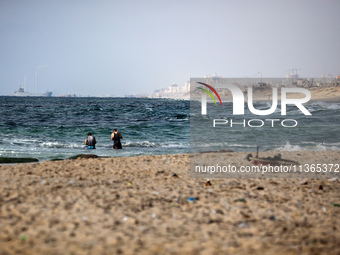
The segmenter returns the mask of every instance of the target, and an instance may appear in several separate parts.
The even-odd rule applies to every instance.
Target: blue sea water
[[[1,134],[0,145],[0,156],[15,157],[34,157],[40,160],[48,160],[56,158],[65,158],[79,154],[92,153],[101,156],[124,156],[184,153],[188,152],[190,132],[189,125],[189,101],[182,100],[160,99],[114,98],[38,98],[0,97],[0,130]],[[113,151],[113,142],[109,139],[114,128],[121,132],[123,149]],[[88,132],[92,132],[97,141],[96,150],[90,150],[86,149],[84,142]]]
[[[261,129],[247,128],[221,128],[219,132],[227,133],[227,139],[216,142],[211,140],[208,133],[201,133],[199,128],[205,120],[201,115],[190,109],[190,101],[186,100],[123,98],[35,98],[0,97],[0,156],[7,157],[35,157],[41,161],[57,158],[65,158],[79,154],[92,153],[101,156],[118,156],[151,155],[182,153],[190,153],[190,133],[194,130],[189,126],[195,126],[194,135],[198,134],[205,147],[198,148],[202,151],[209,150],[229,149],[235,151],[254,151],[255,145],[260,145],[262,150],[340,150],[339,134],[340,130],[340,104],[327,102],[311,102],[306,106],[313,116],[304,116],[295,108],[288,108],[289,119],[294,118],[299,121],[299,125],[295,128],[290,129],[265,127]],[[122,141],[123,150],[113,150],[110,136],[114,128],[118,129],[124,137]],[[97,150],[89,150],[85,148],[84,142],[89,131],[97,138]],[[255,104],[256,109],[268,108],[269,103],[259,102]],[[247,112],[244,118],[249,119],[255,119]],[[231,103],[225,103],[226,107],[231,107]],[[276,117],[283,119],[276,111]]]
[[[217,107],[212,103],[208,103],[208,115],[201,115],[201,103],[197,101],[192,101],[190,110],[191,132],[191,152],[209,150],[214,151],[222,149],[230,149],[236,151],[255,151],[256,145],[260,146],[260,151],[269,151],[273,150],[288,151],[299,151],[303,150],[316,151],[340,150],[340,103],[328,101],[311,101],[303,105],[312,115],[305,115],[294,105],[287,105],[287,110],[286,115],[282,115],[280,102],[274,113],[267,116],[259,116],[255,115],[248,110],[247,103],[245,103],[245,111],[244,115],[232,115],[232,102],[224,102],[222,107]],[[268,109],[272,106],[272,102],[254,102],[255,109],[262,110]],[[213,119],[224,119],[229,122],[226,124],[213,126]],[[281,123],[283,120],[285,126],[293,126],[297,123],[296,127],[284,127]],[[260,127],[250,127],[248,123],[249,119],[252,126],[262,126]],[[266,121],[266,119],[275,119],[275,121]],[[235,124],[231,127],[232,120]]]

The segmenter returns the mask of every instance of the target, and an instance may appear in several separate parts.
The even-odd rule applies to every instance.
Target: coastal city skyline
[[[215,73],[213,74],[204,75],[202,78],[206,79],[206,82],[216,81],[225,78],[235,79],[240,81],[240,86],[245,88],[251,86],[255,88],[260,86],[264,86],[268,88],[272,87],[291,86],[310,88],[340,87],[340,75],[334,77],[330,74],[324,74],[320,77],[300,77],[298,73],[298,69],[288,69],[286,77],[263,77],[261,72],[259,72],[253,75],[240,77],[224,77]],[[169,86],[155,89],[155,90],[137,94],[127,94],[122,96],[118,96],[110,94],[102,95],[92,95],[70,94],[51,95],[54,93],[47,91],[43,93],[39,93],[35,90],[32,92],[28,91],[26,86],[21,86],[12,94],[6,96],[35,97],[39,96],[42,97],[116,97],[129,97],[152,98],[189,98],[190,86],[190,79],[180,83],[173,83]],[[36,89],[36,83],[33,89]]]
[[[340,22],[337,18],[340,8],[340,3],[336,1],[258,1],[188,1],[184,3],[161,1],[151,1],[144,3],[133,1],[122,2],[112,1],[92,2],[88,1],[58,2],[34,0],[29,2],[23,1],[1,1],[0,6],[0,30],[2,37],[0,48],[2,58],[0,62],[0,95],[10,95],[26,82],[27,91],[38,93],[53,92],[54,96],[71,94],[96,96],[111,95],[120,96],[145,93],[168,86],[174,83],[179,84],[193,77],[200,77],[207,73],[217,73],[225,77],[242,77],[262,73],[264,77],[281,77],[286,75],[287,70],[296,68],[302,77],[319,77],[327,73],[336,78],[340,69],[338,62],[340,55],[337,44],[339,37],[337,32]]]

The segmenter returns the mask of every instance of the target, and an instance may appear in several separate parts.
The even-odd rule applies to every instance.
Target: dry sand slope
[[[340,254],[340,208],[331,204],[340,203],[340,184],[338,180],[317,179],[309,179],[302,185],[300,179],[214,179],[211,186],[205,186],[206,179],[194,179],[189,177],[189,155],[168,155],[122,158],[67,160],[59,162],[48,162],[0,167],[0,254],[250,254]],[[339,152],[329,152],[329,154],[339,158]],[[192,202],[186,201],[190,196],[197,199]]]
[[[330,100],[335,102],[339,102],[340,100],[340,87],[311,87],[307,88],[303,88],[309,90],[311,94],[311,100]],[[255,100],[272,100],[272,88],[270,87],[258,88],[258,87],[254,89],[253,96]],[[287,93],[286,97],[292,99],[299,98],[304,98],[306,94],[302,93]],[[281,89],[278,89],[278,100],[281,100]]]

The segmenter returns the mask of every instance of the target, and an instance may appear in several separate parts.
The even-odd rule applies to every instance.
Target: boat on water
[[[46,91],[48,92],[42,93],[31,93],[27,91],[25,91],[25,90],[21,85],[18,90],[14,92],[13,96],[22,97],[50,97],[52,96],[52,92]]]

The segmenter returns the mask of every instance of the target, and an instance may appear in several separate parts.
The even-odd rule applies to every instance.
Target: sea
[[[200,122],[205,123],[206,117],[190,110],[190,100],[134,98],[66,98],[52,97],[48,98],[14,97],[0,97],[0,157],[28,157],[37,158],[41,161],[56,159],[63,159],[80,154],[95,154],[99,156],[118,157],[145,155],[177,154],[190,152],[190,135],[195,124],[195,132],[199,132]],[[297,109],[288,109],[289,119],[296,119],[300,124],[293,128],[274,127],[254,128],[241,126],[234,128],[223,127],[222,131],[226,140],[209,143],[209,133],[198,133],[206,145],[198,149],[202,151],[216,151],[220,150],[245,151],[254,151],[259,144],[261,150],[277,150],[288,151],[311,150],[317,151],[334,150],[340,150],[340,102],[334,102],[312,101],[305,106],[313,116],[305,116]],[[113,142],[109,139],[114,128],[121,132],[123,150],[113,150]],[[84,143],[89,131],[95,136],[97,143],[95,150],[88,150]],[[267,108],[271,105],[267,102],[258,102],[254,104],[257,109]],[[255,118],[246,112],[244,119]],[[233,103],[227,102],[225,107],[231,107]]]

